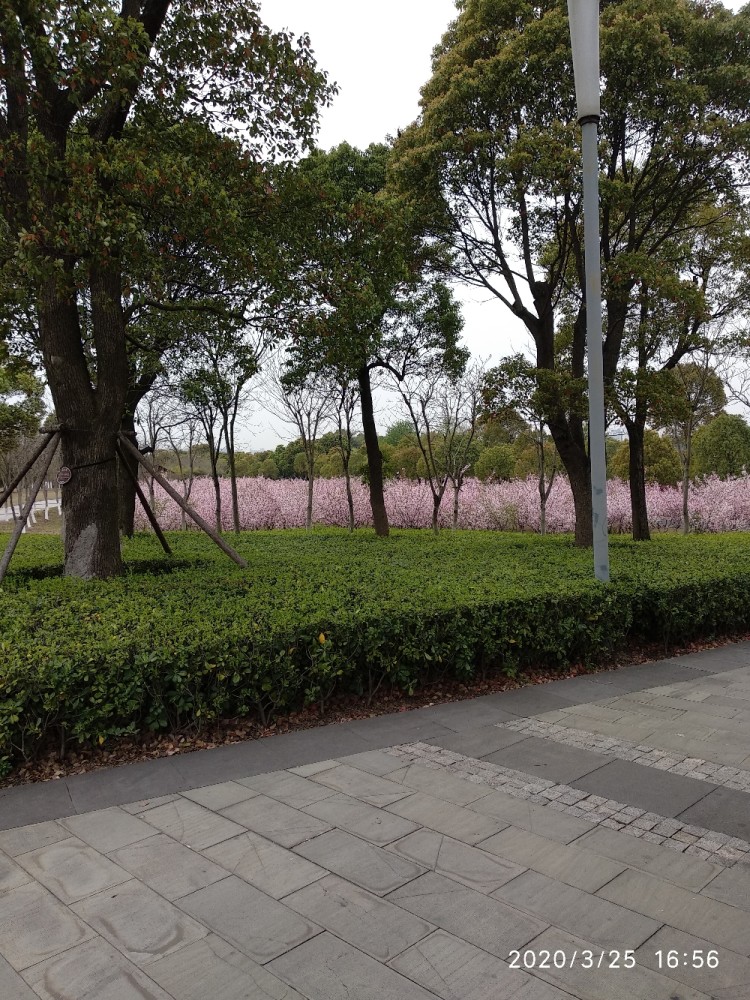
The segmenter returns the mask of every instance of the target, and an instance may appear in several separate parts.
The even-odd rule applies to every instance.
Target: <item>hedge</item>
[[[118,580],[88,583],[61,577],[59,539],[26,536],[0,595],[0,775],[53,740],[59,743],[103,743],[110,737],[144,731],[174,730],[221,717],[254,714],[266,722],[275,714],[317,701],[323,704],[336,692],[355,692],[368,699],[384,683],[408,692],[441,675],[468,679],[483,671],[515,675],[532,666],[562,669],[574,662],[597,664],[632,639],[670,641],[732,633],[750,624],[750,534],[660,537],[648,544],[614,538],[612,548],[613,583],[607,587],[593,581],[591,553],[574,547],[570,538],[484,532],[394,532],[389,539],[376,539],[371,532],[315,531],[256,532],[236,542],[250,566],[239,570],[198,534],[175,533],[169,537],[176,554],[171,562],[160,557],[152,536],[138,537],[124,547],[128,572]]]

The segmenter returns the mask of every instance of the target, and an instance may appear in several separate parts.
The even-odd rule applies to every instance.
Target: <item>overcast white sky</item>
[[[332,106],[322,112],[318,144],[326,149],[346,141],[359,148],[383,140],[414,120],[419,112],[419,88],[429,79],[431,51],[456,13],[454,0],[381,0],[372,4],[357,3],[352,0],[260,0],[263,19],[273,29],[289,28],[295,35],[308,32],[318,64],[340,88]],[[460,293],[464,314],[464,341],[474,355],[497,360],[508,353],[526,348],[530,340],[523,326],[496,300],[476,289],[468,288]],[[256,450],[272,447],[295,436],[290,429],[256,411],[248,420],[242,438],[243,446]],[[377,418],[383,431],[392,418],[382,404]],[[742,5],[741,0],[728,0],[725,5],[736,11]]]

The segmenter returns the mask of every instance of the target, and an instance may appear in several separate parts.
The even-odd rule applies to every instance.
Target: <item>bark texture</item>
[[[374,416],[370,370],[364,365],[358,372],[363,428],[369,473],[369,493],[375,531],[378,536],[386,538],[389,534],[389,526],[384,497],[382,456],[379,446]]]

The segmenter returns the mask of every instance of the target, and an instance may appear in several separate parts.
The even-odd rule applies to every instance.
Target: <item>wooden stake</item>
[[[0,506],[2,506],[10,496],[23,478],[33,466],[47,446],[52,436],[57,435],[59,431],[44,431],[43,434],[46,438],[34,451],[32,455],[23,467],[21,471],[12,482],[7,489],[0,494]]]
[[[56,451],[59,438],[59,432],[53,432],[51,439],[47,441],[46,445],[49,449],[49,454],[44,458],[42,471],[39,476],[34,482],[26,503],[21,511],[19,519],[16,523],[13,532],[0,561],[0,585],[5,576],[12,557],[35,501]]]
[[[136,476],[134,476],[130,468],[127,464],[119,444],[115,446],[117,454],[120,459],[121,466],[125,471],[133,484],[138,497],[149,521],[162,546],[163,550],[169,555],[173,554],[171,549],[149,504],[140,486]]]
[[[135,458],[162,487],[168,494],[215,543],[223,551],[238,565],[243,568],[247,568],[247,563],[232,547],[228,545],[214,529],[190,507],[175,489],[155,469],[121,431],[119,436],[121,445]]]

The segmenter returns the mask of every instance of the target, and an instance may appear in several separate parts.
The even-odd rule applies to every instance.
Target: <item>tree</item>
[[[294,425],[299,432],[304,452],[297,456],[300,460],[299,471],[307,474],[308,486],[306,517],[306,527],[309,531],[312,526],[316,453],[316,443],[321,426],[331,419],[338,395],[336,386],[317,377],[315,373],[309,373],[304,377],[277,358],[271,359],[266,366],[264,387],[266,391],[268,409],[279,418]]]
[[[535,366],[549,375],[544,416],[570,481],[575,503],[577,544],[592,544],[590,469],[586,442],[584,264],[581,219],[580,163],[568,25],[564,0],[520,4],[514,0],[464,0],[457,18],[433,53],[433,76],[423,89],[420,119],[403,133],[394,150],[393,180],[411,208],[418,205],[436,240],[453,251],[456,276],[488,290],[524,323],[534,342]],[[606,308],[603,359],[605,382],[611,387],[620,363],[628,319],[637,308],[640,285],[669,239],[701,224],[698,209],[735,197],[741,164],[747,161],[747,124],[750,119],[747,12],[734,15],[720,6],[681,0],[609,0],[601,11],[602,99],[601,176],[603,288]]]
[[[513,476],[516,458],[513,448],[507,444],[498,444],[485,448],[479,455],[474,466],[476,476],[481,480],[510,480]]]
[[[122,5],[100,0],[87,5],[7,0],[0,7],[3,71],[0,83],[0,157],[4,170],[0,185],[3,226],[0,295],[22,287],[35,305],[45,370],[62,431],[62,457],[74,474],[63,493],[65,573],[81,577],[108,577],[121,571],[115,445],[126,407],[129,377],[125,319],[125,260],[144,234],[143,199],[150,197],[184,197],[167,171],[151,169],[153,147],[161,137],[163,122],[194,120],[243,138],[250,163],[262,153],[289,156],[312,137],[317,103],[330,93],[323,75],[316,70],[305,35],[295,43],[287,33],[271,33],[260,21],[257,4],[199,0],[190,6],[167,0],[123,1]]]
[[[660,435],[654,430],[646,429],[644,433],[645,471],[645,479],[647,483],[663,486],[674,486],[680,480],[681,474],[680,458],[676,448],[670,439]],[[623,441],[614,453],[611,460],[610,469],[612,475],[627,482],[630,471],[630,441]]]
[[[45,410],[43,398],[44,387],[33,366],[25,359],[11,356],[5,344],[0,340],[0,457],[9,453],[15,448],[22,437],[34,435],[39,429]]]
[[[546,511],[557,470],[558,453],[545,433],[545,395],[542,388],[549,380],[545,380],[545,374],[536,371],[523,355],[516,355],[506,359],[502,364],[486,373],[482,388],[485,421],[501,423],[521,416],[527,423],[528,429],[516,438],[517,443],[525,435],[532,437],[535,456],[534,472],[537,476],[540,502],[540,534],[546,534]],[[505,458],[498,455],[497,463],[500,469]],[[513,453],[518,456],[518,446]],[[487,469],[491,468],[488,461]]]
[[[744,419],[738,414],[721,413],[698,430],[695,434],[693,452],[694,463],[693,470],[695,476],[715,475],[723,479],[733,476],[739,476],[750,470],[750,428]]]
[[[379,370],[404,371],[424,352],[442,350],[446,357],[456,350],[460,320],[457,306],[449,289],[431,269],[439,258],[424,245],[417,215],[399,211],[386,190],[386,169],[390,150],[384,145],[371,145],[364,153],[344,144],[326,153],[316,152],[289,174],[289,205],[300,221],[295,270],[298,275],[301,298],[298,321],[293,326],[290,350],[293,364],[301,373],[333,367],[357,381],[367,459],[369,489],[375,532],[384,537],[389,531],[383,491],[383,462],[374,415],[373,380]]]
[[[706,351],[702,358],[676,365],[668,374],[668,379],[655,408],[658,423],[665,428],[677,451],[681,465],[682,497],[682,534],[688,534],[690,527],[689,510],[689,496],[693,440],[696,430],[720,413],[726,404],[726,395],[723,383],[711,365],[711,351]]]

